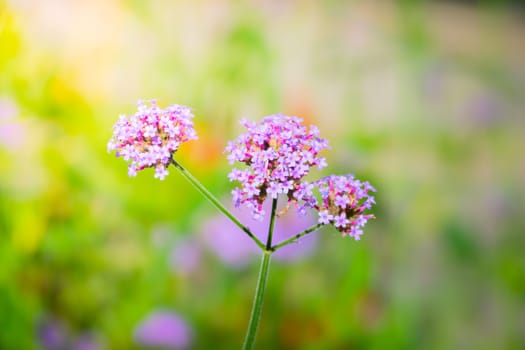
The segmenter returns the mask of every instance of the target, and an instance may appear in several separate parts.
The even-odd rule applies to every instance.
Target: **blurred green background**
[[[136,100],[156,98],[162,107],[176,102],[193,107],[199,140],[183,145],[177,158],[219,197],[229,204],[228,164],[222,150],[241,130],[236,121],[245,116],[253,120],[281,111],[317,125],[333,149],[324,153],[330,166],[312,177],[352,172],[377,187],[375,215],[360,242],[344,239],[332,228],[319,232],[315,250],[308,258],[272,265],[257,349],[525,349],[525,36],[525,8],[518,2],[391,1],[205,0],[190,1],[88,0],[0,0],[0,349],[53,349],[45,340],[45,330],[54,327],[54,338],[66,338],[56,349],[141,349],[136,339],[137,326],[154,310],[166,310],[182,317],[193,331],[192,349],[240,349],[247,325],[258,267],[257,259],[241,266],[226,264],[203,243],[200,224],[217,213],[174,169],[164,182],[153,179],[153,170],[128,179],[126,164],[105,149],[119,114],[134,114]],[[176,260],[181,242],[193,242],[198,253]],[[88,337],[90,343],[81,348],[77,340]],[[189,258],[193,266],[179,268]]]

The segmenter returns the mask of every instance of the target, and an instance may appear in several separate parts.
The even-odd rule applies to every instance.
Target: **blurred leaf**
[[[466,263],[466,262],[473,263],[478,256],[478,251],[479,249],[470,231],[465,228],[462,224],[456,221],[449,221],[444,226],[442,239],[448,252],[453,256],[459,260]]]

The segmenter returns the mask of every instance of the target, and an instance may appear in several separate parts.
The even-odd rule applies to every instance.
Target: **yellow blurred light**
[[[34,208],[22,208],[15,217],[14,227],[12,233],[12,245],[17,251],[28,254],[33,253],[38,247],[44,235],[45,229],[45,224],[43,216],[34,210]]]

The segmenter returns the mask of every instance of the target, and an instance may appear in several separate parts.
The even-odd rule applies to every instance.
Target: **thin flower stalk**
[[[257,246],[263,250],[265,249],[265,245],[251,232],[249,228],[244,225],[229,211],[224,206],[221,202],[186,169],[182,165],[172,158],[170,161],[180,173],[208,200],[220,211],[225,215],[236,225],[252,239],[257,245]]]

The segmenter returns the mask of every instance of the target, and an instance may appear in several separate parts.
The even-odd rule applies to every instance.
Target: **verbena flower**
[[[337,176],[333,175],[324,178],[315,182],[314,185],[319,191],[321,195],[321,202],[312,206],[319,211],[318,222],[322,224],[333,224],[344,236],[349,235],[359,240],[363,232],[362,230],[368,219],[375,217],[370,214],[366,215],[362,213],[367,209],[370,209],[375,202],[374,197],[369,194],[370,191],[375,192],[376,190],[367,182],[362,182],[356,179],[351,175]]]
[[[236,141],[231,141],[226,148],[230,164],[237,162],[245,164],[247,167],[240,169],[234,168],[229,175],[230,181],[238,181],[242,185],[232,191],[233,200],[236,208],[242,204],[250,208],[255,219],[262,219],[264,215],[263,203],[267,197],[276,198],[280,194],[286,195],[289,201],[302,201],[309,192],[301,181],[309,172],[311,167],[316,166],[320,169],[326,166],[326,159],[319,156],[320,151],[329,147],[327,141],[319,137],[319,129],[313,125],[308,129],[302,124],[303,119],[278,114],[265,117],[260,123],[250,122],[244,119],[240,123],[249,131],[239,136]]]
[[[135,176],[137,172],[146,168],[155,168],[155,173],[154,177],[162,180],[169,174],[167,169],[171,157],[178,149],[180,144],[189,140],[198,139],[192,123],[193,115],[189,107],[178,105],[172,105],[163,109],[157,106],[155,101],[144,102],[138,101],[138,112],[131,116],[121,115],[119,119],[113,128],[113,135],[108,144],[108,152],[115,150],[117,157],[123,157],[125,161],[130,161],[128,168],[128,176]]]

